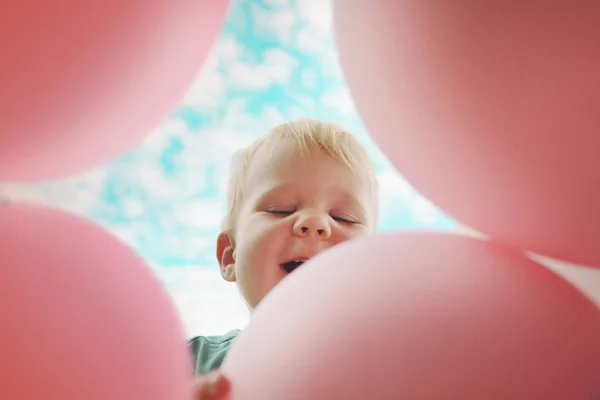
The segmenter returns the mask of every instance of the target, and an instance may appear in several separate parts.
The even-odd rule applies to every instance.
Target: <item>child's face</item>
[[[258,151],[250,168],[245,188],[244,202],[235,224],[235,245],[228,248],[231,243],[224,233],[219,237],[217,254],[220,262],[222,275],[226,280],[237,281],[241,293],[250,309],[254,308],[272,288],[289,273],[282,264],[295,260],[307,260],[325,249],[352,238],[374,232],[376,223],[376,208],[370,182],[357,176],[344,165],[322,152],[318,152],[304,157],[296,149],[288,148],[272,154]]]

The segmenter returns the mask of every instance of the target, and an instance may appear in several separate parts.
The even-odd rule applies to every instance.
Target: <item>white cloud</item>
[[[173,210],[174,212],[173,218],[180,224],[184,225],[187,227],[198,229],[213,229],[219,225],[226,210],[225,204],[221,201],[216,199],[191,200],[191,199],[180,204]]]
[[[243,51],[243,49],[239,42],[233,37],[229,36],[222,36],[216,41],[215,51],[221,64],[224,63],[234,61],[239,58]]]
[[[205,156],[210,151],[200,152],[194,152],[196,148],[210,149],[209,141],[199,132],[191,131],[182,119],[173,117],[153,133],[132,155],[132,161],[125,165],[115,166],[113,173],[118,174],[123,184],[121,195],[126,199],[129,184],[142,192],[152,199],[159,200],[179,199],[202,191],[207,186],[205,168],[210,164],[211,159]],[[191,142],[200,142],[198,146],[190,148],[183,148],[180,153],[173,156],[175,171],[170,173],[162,166],[162,158],[171,141],[177,139],[184,144]]]
[[[412,215],[414,220],[420,223],[428,225],[435,225],[438,221],[440,217],[440,213],[436,207],[427,199],[417,194],[413,199],[411,206]]]
[[[321,104],[327,107],[333,108],[338,112],[343,115],[355,115],[356,111],[353,100],[350,94],[346,88],[342,87],[343,88],[336,88],[325,93],[321,98]]]
[[[268,65],[268,69],[272,72],[274,81],[278,83],[285,83],[290,78],[294,68],[297,64],[297,60],[286,52],[278,49],[271,49],[264,52],[265,64]]]
[[[214,259],[216,264],[216,242],[217,236],[211,237],[206,235],[194,234],[188,234],[179,238],[181,245],[181,258],[186,259],[194,259],[203,258]]]
[[[215,268],[185,267],[166,269],[157,269],[157,274],[171,296],[189,335],[218,335],[223,334],[230,330],[243,328],[247,324],[249,317],[249,313],[239,296],[235,285],[224,281],[219,274],[217,265]]]
[[[114,235],[120,240],[129,246],[133,248],[137,244],[138,235],[142,232],[143,228],[140,224],[134,223],[133,222],[128,224],[126,228],[120,227],[109,227],[110,232]]]
[[[387,218],[389,215],[393,215],[399,207],[404,206],[411,201],[415,194],[413,188],[403,179],[396,173],[394,169],[388,167],[378,173],[378,178],[380,189],[380,220]]]
[[[249,63],[240,61],[232,62],[225,67],[225,76],[229,84],[233,87],[243,90],[249,90],[258,92],[268,89],[271,85],[286,83],[290,78],[297,64],[297,60],[293,57],[282,50],[278,49],[271,49],[264,52],[264,62]]]
[[[295,24],[297,15],[292,9],[280,9],[276,11],[266,10],[257,5],[252,5],[251,10],[254,22],[255,30],[261,31],[265,30],[273,34],[282,45],[286,45],[290,43],[292,36],[293,28]]]
[[[411,185],[404,179],[399,176],[393,168],[387,168],[378,173],[378,178],[382,192],[383,190],[389,198],[394,198],[394,200],[407,201],[412,197],[415,192]]]
[[[270,24],[272,28],[280,40],[281,40],[282,44],[286,44],[290,42],[292,33],[292,29],[296,20],[294,12],[290,10],[285,10],[271,15]]]
[[[173,139],[181,138],[183,136],[189,133],[189,129],[185,121],[182,118],[171,116],[166,119],[155,129],[147,137],[138,148],[144,148],[148,151],[160,154],[167,148]]]
[[[200,111],[204,111],[213,109],[219,106],[225,101],[227,92],[228,83],[220,70],[221,67],[238,59],[242,53],[242,49],[237,41],[230,37],[225,36],[217,39],[204,64],[191,86],[182,100],[179,106],[190,107]]]
[[[296,47],[301,51],[305,53],[319,53],[323,52],[326,47],[324,46],[323,39],[318,40],[318,36],[314,32],[309,29],[305,28],[297,32],[296,37]]]
[[[138,199],[130,198],[126,198],[121,202],[121,206],[123,210],[123,213],[129,217],[134,219],[139,217],[143,215],[145,211],[145,206],[143,202]]]
[[[143,158],[129,169],[131,174],[135,173],[135,177],[130,181],[138,183],[141,186],[148,196],[156,199],[160,198],[165,200],[175,198],[179,193],[178,189],[179,185],[173,178],[166,173],[160,164],[146,158]],[[122,192],[120,192],[124,196],[128,195],[126,193]]]
[[[76,178],[62,181],[50,182],[14,184],[0,183],[0,197],[10,201],[20,201],[38,204],[44,204],[81,215],[85,214],[95,207],[99,205],[101,201],[101,196],[107,176],[107,172],[105,168],[91,170]]]
[[[300,0],[296,2],[298,14],[307,27],[317,35],[321,41],[330,34],[333,22],[333,2],[330,0]]]
[[[262,129],[267,129],[262,132],[264,133],[275,126],[284,122],[287,120],[283,115],[279,109],[273,106],[267,106],[262,109],[259,117],[261,121],[261,125]]]
[[[291,2],[289,1],[291,0],[263,0],[263,3],[266,5],[270,7],[278,8],[289,7]]]
[[[259,91],[266,89],[273,84],[284,83],[289,80],[297,63],[294,58],[282,50],[275,48],[265,51],[263,62],[254,62],[250,61],[256,58],[257,53],[240,45],[233,37],[223,36],[216,40],[203,66],[181,103],[182,106],[190,107],[203,112],[211,110],[225,102],[228,88],[235,88],[244,90]],[[297,21],[298,14],[290,9],[271,11],[265,10],[255,5],[252,8],[254,29],[270,31],[282,45],[291,40],[292,29]]]
[[[303,71],[300,73],[300,77],[302,84],[302,86],[307,90],[312,90],[316,89],[317,85],[317,81],[318,77],[315,71],[311,70],[305,70],[307,71]]]
[[[331,36],[333,25],[333,8],[331,0],[301,0],[297,2],[297,11],[301,20],[301,27],[296,34],[296,47],[303,52],[317,54],[322,53],[328,49],[328,40]]]
[[[218,70],[218,57],[215,53],[211,53],[207,58],[199,74],[193,82],[180,103],[180,106],[195,108],[199,109],[212,108],[217,107],[225,97],[226,85],[223,78]]]

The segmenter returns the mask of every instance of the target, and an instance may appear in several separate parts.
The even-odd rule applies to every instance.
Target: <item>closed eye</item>
[[[332,216],[332,218],[336,221],[341,223],[352,224],[358,223],[357,221],[346,218],[341,217],[337,216]]]
[[[294,211],[288,210],[266,210],[267,213],[280,216],[285,216],[293,214]]]

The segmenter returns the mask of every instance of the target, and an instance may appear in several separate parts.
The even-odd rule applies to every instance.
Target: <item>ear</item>
[[[235,251],[233,242],[230,238],[228,234],[221,232],[217,239],[217,247],[216,256],[220,266],[220,271],[223,278],[224,279],[229,282],[236,282],[235,269]]]

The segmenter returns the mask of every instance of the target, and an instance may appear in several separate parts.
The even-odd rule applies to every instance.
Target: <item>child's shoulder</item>
[[[240,331],[236,329],[229,332],[223,335],[213,336],[197,336],[190,339],[188,343],[193,354],[195,371],[197,374],[209,372],[220,367],[226,355],[234,340]]]
[[[237,329],[230,331],[223,335],[207,336],[198,336],[194,337],[189,340],[190,345],[199,344],[205,342],[209,344],[221,344],[232,341],[237,335],[240,331]]]

